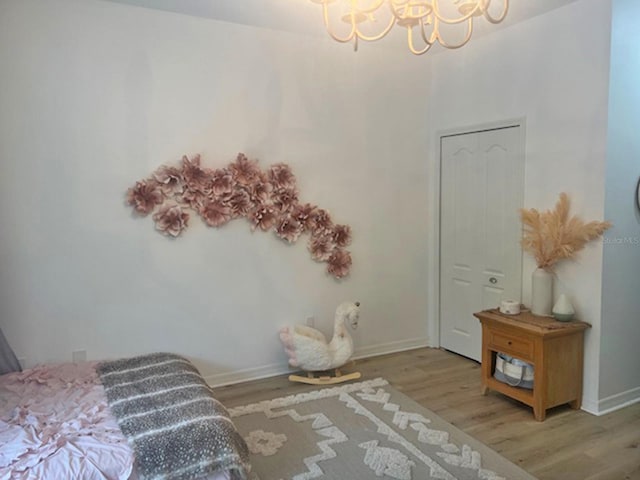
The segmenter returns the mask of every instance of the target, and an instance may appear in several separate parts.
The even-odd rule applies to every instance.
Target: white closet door
[[[524,175],[524,161],[521,126],[441,137],[440,314],[440,345],[444,348],[479,361],[481,356],[481,330],[479,322],[472,314],[480,310],[497,307],[502,299],[521,300],[521,277],[522,255],[519,243],[522,229],[517,210],[522,207]]]

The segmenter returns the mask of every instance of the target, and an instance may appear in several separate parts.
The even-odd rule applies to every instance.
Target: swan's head
[[[357,328],[360,311],[360,302],[342,302],[338,307],[336,311],[337,317],[342,321],[349,324],[354,330]]]

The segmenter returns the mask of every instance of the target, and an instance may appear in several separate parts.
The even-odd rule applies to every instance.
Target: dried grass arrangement
[[[520,209],[521,220],[524,226],[523,237],[521,243],[524,250],[534,256],[538,267],[550,271],[561,260],[571,258],[589,242],[601,236],[612,224],[606,221],[602,222],[596,221],[586,223],[576,216],[569,217],[570,202],[567,194],[563,192],[554,209],[541,212],[535,209]]]

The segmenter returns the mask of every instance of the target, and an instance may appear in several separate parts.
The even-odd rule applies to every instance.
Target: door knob
[[[492,277],[489,279],[490,283],[495,284],[496,284],[498,280],[496,279],[498,278]]]

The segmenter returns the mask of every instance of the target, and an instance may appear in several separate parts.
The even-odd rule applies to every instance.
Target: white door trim
[[[441,138],[443,137],[519,126],[521,133],[521,141],[525,158],[524,164],[525,168],[524,176],[526,180],[526,117],[517,118],[440,130],[434,132],[432,140],[432,158],[429,188],[432,193],[429,209],[430,227],[428,231],[428,246],[427,285],[428,318],[434,321],[427,321],[427,335],[430,347],[439,348],[440,344],[440,221],[441,204],[440,195],[441,171]]]

